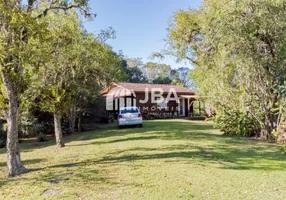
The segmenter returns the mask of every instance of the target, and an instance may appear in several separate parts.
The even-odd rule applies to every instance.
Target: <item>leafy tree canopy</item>
[[[209,102],[216,111],[217,117],[227,115],[227,112],[232,110],[240,115],[239,119],[243,118],[250,119],[252,127],[250,130],[258,133],[262,138],[272,140],[275,135],[274,133],[279,127],[280,122],[285,118],[281,111],[284,106],[284,99],[278,98],[277,91],[277,86],[284,86],[286,70],[285,59],[285,53],[286,45],[285,40],[286,34],[284,30],[286,26],[285,17],[285,3],[281,0],[268,1],[264,0],[259,0],[255,1],[251,0],[242,1],[236,0],[232,1],[224,0],[205,0],[202,7],[198,10],[190,9],[177,11],[170,22],[169,29],[168,43],[174,54],[179,58],[189,60],[195,67],[191,74],[202,95],[209,96]],[[221,125],[225,126],[229,123],[224,121]],[[241,131],[244,135],[243,125],[241,125]]]

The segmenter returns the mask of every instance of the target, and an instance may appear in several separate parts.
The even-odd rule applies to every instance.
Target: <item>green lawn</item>
[[[131,199],[207,199],[286,199],[286,167],[285,156],[278,146],[247,139],[225,137],[208,122],[198,122],[183,120],[155,120],[153,121],[144,121],[144,128],[135,128],[117,129],[115,124],[100,127],[95,131],[73,135],[65,138],[67,142],[66,147],[61,149],[56,149],[54,141],[38,144],[34,143],[22,144],[22,159],[27,167],[36,170],[15,178],[6,179],[6,158],[5,149],[0,149],[0,199],[80,199]],[[42,197],[41,194],[46,190],[52,190],[53,194]]]

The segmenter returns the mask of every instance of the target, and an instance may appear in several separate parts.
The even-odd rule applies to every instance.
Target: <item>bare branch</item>
[[[33,19],[38,19],[44,17],[48,14],[49,11],[54,10],[62,10],[66,12],[67,11],[71,9],[79,9],[83,12],[86,17],[96,17],[96,14],[94,14],[90,13],[88,8],[84,9],[81,4],[72,4],[68,6],[64,5],[52,6],[56,3],[52,1],[52,2],[48,8],[47,8],[40,14],[36,17]]]

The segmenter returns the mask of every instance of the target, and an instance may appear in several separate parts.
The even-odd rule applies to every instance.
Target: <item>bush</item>
[[[234,109],[230,109],[218,114],[214,117],[213,118],[214,124],[215,122],[215,127],[221,129],[224,133],[226,135],[230,135],[248,137],[253,136],[256,134],[258,125],[257,125],[255,120],[246,113]]]
[[[29,137],[38,136],[39,133],[40,135],[40,133],[45,131],[45,128],[43,124],[41,123],[29,123],[23,124],[24,123],[20,124],[19,131],[20,132],[19,136],[22,137]]]
[[[143,115],[143,118],[148,120],[151,119],[170,119],[174,118],[174,115],[171,113],[149,113],[151,114],[147,114]]]
[[[40,142],[48,141],[47,140],[46,135],[42,132],[40,132],[37,137],[37,141]]]

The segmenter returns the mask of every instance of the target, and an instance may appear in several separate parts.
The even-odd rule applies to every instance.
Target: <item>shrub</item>
[[[37,141],[40,142],[48,141],[47,140],[46,135],[42,132],[40,132],[37,137]]]
[[[231,135],[247,137],[252,136],[256,134],[258,125],[256,123],[255,119],[251,117],[246,113],[234,109],[230,109],[218,114],[214,117],[213,118],[214,124],[215,122],[215,127],[221,129],[224,133],[226,135]]]
[[[171,113],[152,113],[147,115],[149,115],[149,118],[154,119],[169,119],[174,118],[173,114]]]
[[[36,136],[40,133],[45,131],[45,128],[43,124],[41,123],[27,123],[23,124],[24,123],[20,124],[20,128],[19,129],[20,133],[19,136],[22,137],[29,137]]]

